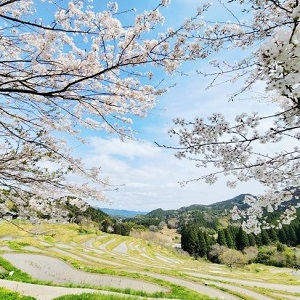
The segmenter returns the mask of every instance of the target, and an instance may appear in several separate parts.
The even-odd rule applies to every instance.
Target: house
[[[18,216],[18,214],[16,212],[12,211],[7,211],[3,216],[2,214],[2,218],[6,220],[12,220],[17,218]]]

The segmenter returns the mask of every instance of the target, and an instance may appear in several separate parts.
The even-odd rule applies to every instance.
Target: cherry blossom
[[[0,113],[1,117],[0,128],[1,137],[0,156],[1,213],[18,206],[19,213],[34,218],[41,213],[55,220],[68,219],[65,211],[58,212],[63,203],[72,199],[95,199],[106,201],[102,189],[113,189],[107,178],[101,178],[101,168],[88,169],[81,160],[73,156],[71,148],[68,143],[70,136],[83,143],[81,132],[85,128],[113,133],[123,139],[132,137],[131,126],[134,117],[146,117],[148,111],[156,105],[157,98],[169,88],[160,84],[162,72],[169,74],[176,72],[183,62],[205,57],[206,53],[202,52],[196,37],[188,39],[200,26],[187,26],[187,21],[182,21],[183,26],[170,30],[163,30],[164,17],[163,12],[171,3],[167,0],[155,1],[153,9],[139,13],[133,8],[121,12],[117,2],[101,2],[70,0],[49,1],[45,0],[5,0],[0,2]],[[72,174],[82,177],[82,184],[72,183],[69,179]],[[200,22],[201,12],[196,12],[189,24]],[[76,204],[83,208],[82,202],[78,200]]]
[[[238,19],[239,14],[230,10],[230,4],[223,4],[233,15],[233,20],[229,22],[209,23],[201,28],[200,38],[202,48],[210,49],[212,53],[236,49],[247,49],[243,58],[236,62],[212,60],[210,64],[218,70],[210,75],[214,76],[210,88],[224,75],[231,80],[224,79],[226,84],[232,83],[242,76],[245,80],[245,85],[233,95],[232,99],[244,92],[253,88],[256,82],[263,80],[266,84],[266,95],[264,99],[277,104],[277,110],[272,114],[265,116],[257,112],[246,112],[239,115],[232,121],[227,120],[221,113],[215,113],[206,119],[199,117],[192,121],[180,118],[174,119],[174,126],[168,133],[179,141],[176,157],[195,161],[197,167],[208,170],[206,175],[185,182],[203,180],[210,184],[214,184],[221,175],[235,177],[227,182],[228,187],[234,187],[240,182],[245,182],[255,179],[266,187],[266,193],[257,197],[247,197],[246,202],[249,208],[243,212],[235,208],[233,212],[234,218],[241,220],[245,230],[258,233],[261,227],[275,226],[266,220],[266,213],[282,208],[282,204],[299,197],[300,161],[300,150],[299,146],[300,134],[300,31],[299,18],[300,6],[298,1],[290,0],[284,1],[252,0],[247,3],[243,1],[229,1],[237,7],[236,2],[240,2],[240,10],[246,12],[248,17],[243,20]],[[295,206],[287,205],[276,226],[290,222],[295,216]],[[270,151],[268,145],[278,143],[277,151]],[[253,50],[249,56],[249,49]]]

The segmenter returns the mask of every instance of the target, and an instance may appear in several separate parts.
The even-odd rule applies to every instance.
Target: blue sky
[[[242,193],[248,193],[257,194],[264,190],[255,182],[242,183],[236,189],[229,189],[222,179],[213,186],[208,185],[203,182],[192,183],[184,187],[179,186],[180,181],[196,178],[202,174],[203,170],[195,168],[192,162],[175,159],[172,151],[157,147],[154,142],[165,144],[174,144],[176,140],[170,140],[167,133],[172,124],[172,119],[179,116],[193,119],[197,116],[205,117],[214,112],[221,112],[229,118],[243,111],[268,111],[272,108],[271,104],[249,100],[237,100],[233,102],[228,102],[228,95],[237,90],[237,85],[228,85],[206,90],[209,80],[196,74],[196,69],[206,70],[208,61],[201,61],[186,65],[182,68],[189,76],[175,75],[164,79],[171,84],[176,83],[175,87],[158,99],[157,107],[150,111],[147,118],[135,120],[134,129],[138,131],[137,140],[133,140],[122,142],[115,137],[94,132],[84,133],[91,144],[77,147],[75,152],[80,155],[88,166],[101,166],[103,176],[108,176],[112,185],[118,187],[118,191],[111,191],[105,192],[110,203],[90,202],[94,206],[129,210],[150,211],[157,208],[170,209],[175,209],[193,204],[208,204],[228,199]],[[202,1],[190,0],[173,0],[171,6],[165,12],[167,26],[174,25],[195,13],[197,6],[201,5]],[[133,7],[137,5],[138,10],[151,9],[153,1],[126,1],[126,5]],[[224,16],[217,5],[210,14],[215,20]]]
[[[220,179],[217,183],[211,186],[203,182],[191,183],[184,187],[179,186],[180,181],[196,178],[204,172],[189,161],[176,159],[171,150],[157,147],[154,142],[170,144],[176,142],[169,139],[167,132],[172,125],[172,119],[177,116],[183,116],[192,119],[196,116],[206,116],[213,112],[221,112],[230,117],[243,110],[250,111],[256,111],[261,104],[261,110],[269,110],[268,105],[254,101],[239,103],[227,102],[226,92],[230,92],[230,88],[224,88],[205,91],[205,82],[199,85],[200,77],[195,75],[184,79],[167,94],[161,97],[157,110],[153,110],[149,117],[138,122],[140,132],[136,137],[140,140],[122,142],[116,138],[108,136],[104,137],[94,136],[90,138],[89,150],[84,158],[88,166],[100,165],[104,175],[110,178],[111,183],[119,187],[118,191],[106,192],[111,204],[92,203],[101,207],[107,207],[119,209],[150,211],[157,208],[170,209],[175,209],[193,204],[208,204],[228,199],[242,193],[250,193],[257,194],[263,190],[261,186],[254,182],[243,183],[233,190],[227,187],[224,180]]]

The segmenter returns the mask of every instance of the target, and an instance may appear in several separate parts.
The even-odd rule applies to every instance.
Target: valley
[[[289,299],[293,300],[300,299],[300,271],[287,268],[279,268],[255,264],[248,265],[243,268],[235,268],[231,269],[225,265],[213,264],[202,259],[196,260],[171,247],[136,238],[104,233],[94,227],[84,229],[77,224],[51,224],[33,225],[25,223],[18,224],[23,230],[7,222],[1,222],[0,231],[0,244],[2,273],[0,285],[18,293],[42,300],[58,299],[64,295],[87,293],[111,294],[132,297],[129,299],[221,299],[236,300],[240,299],[251,300]]]

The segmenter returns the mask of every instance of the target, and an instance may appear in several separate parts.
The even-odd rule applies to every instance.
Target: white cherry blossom
[[[266,99],[278,104],[278,110],[271,115],[264,116],[256,112],[246,112],[237,116],[233,122],[229,122],[222,114],[215,113],[206,120],[198,116],[192,121],[178,118],[174,120],[174,126],[170,131],[170,135],[178,139],[179,145],[177,149],[176,157],[195,161],[197,168],[207,168],[207,174],[185,182],[203,180],[212,185],[220,175],[235,177],[237,180],[229,180],[226,186],[235,187],[238,182],[246,182],[253,179],[258,181],[266,187],[266,193],[255,198],[249,197],[245,200],[249,207],[246,211],[239,211],[236,207],[233,212],[235,218],[241,219],[246,230],[258,233],[261,227],[271,226],[265,218],[265,213],[281,208],[282,204],[299,196],[300,168],[300,152],[298,147],[300,140],[300,25],[300,4],[293,0],[280,1],[258,0],[252,0],[247,4],[243,1],[230,1],[237,7],[236,2],[240,2],[241,12],[244,8],[249,19],[243,20],[238,20],[239,14],[232,13],[233,21],[225,23],[210,23],[204,27],[201,35],[201,46],[213,52],[219,52],[236,48],[252,50],[251,55],[236,62],[212,60],[210,64],[218,69],[213,75],[212,87],[223,75],[232,77],[227,83],[235,82],[237,78],[245,77],[245,86],[235,94],[233,98],[251,88],[255,82],[262,80],[266,83]],[[295,216],[295,207],[287,206],[277,225],[290,222]],[[278,143],[277,151],[268,151],[268,144]],[[223,3],[229,10],[231,5]],[[209,172],[210,168],[218,171]]]
[[[0,158],[1,212],[11,204],[17,206],[21,214],[34,217],[40,213],[56,220],[68,217],[64,211],[59,215],[59,204],[74,198],[83,200],[94,199],[104,201],[103,189],[113,189],[106,178],[102,178],[100,168],[88,170],[81,160],[74,157],[68,145],[68,137],[72,136],[83,142],[81,132],[83,128],[105,131],[116,134],[122,139],[132,137],[131,126],[134,117],[146,117],[148,111],[155,106],[157,97],[166,92],[169,86],[160,86],[161,72],[169,74],[174,73],[183,62],[200,58],[206,55],[197,44],[196,38],[186,39],[199,26],[187,28],[183,19],[182,25],[172,31],[163,29],[164,18],[163,12],[171,1],[167,0],[153,2],[153,9],[138,14],[134,8],[124,11],[120,10],[117,2],[108,1],[99,5],[98,1],[60,0],[47,1],[43,0],[3,0],[0,4],[0,140]],[[82,184],[71,183],[69,179],[74,174],[82,177]],[[196,24],[200,19],[200,13],[196,12],[191,22]],[[82,206],[80,201],[75,204]]]

